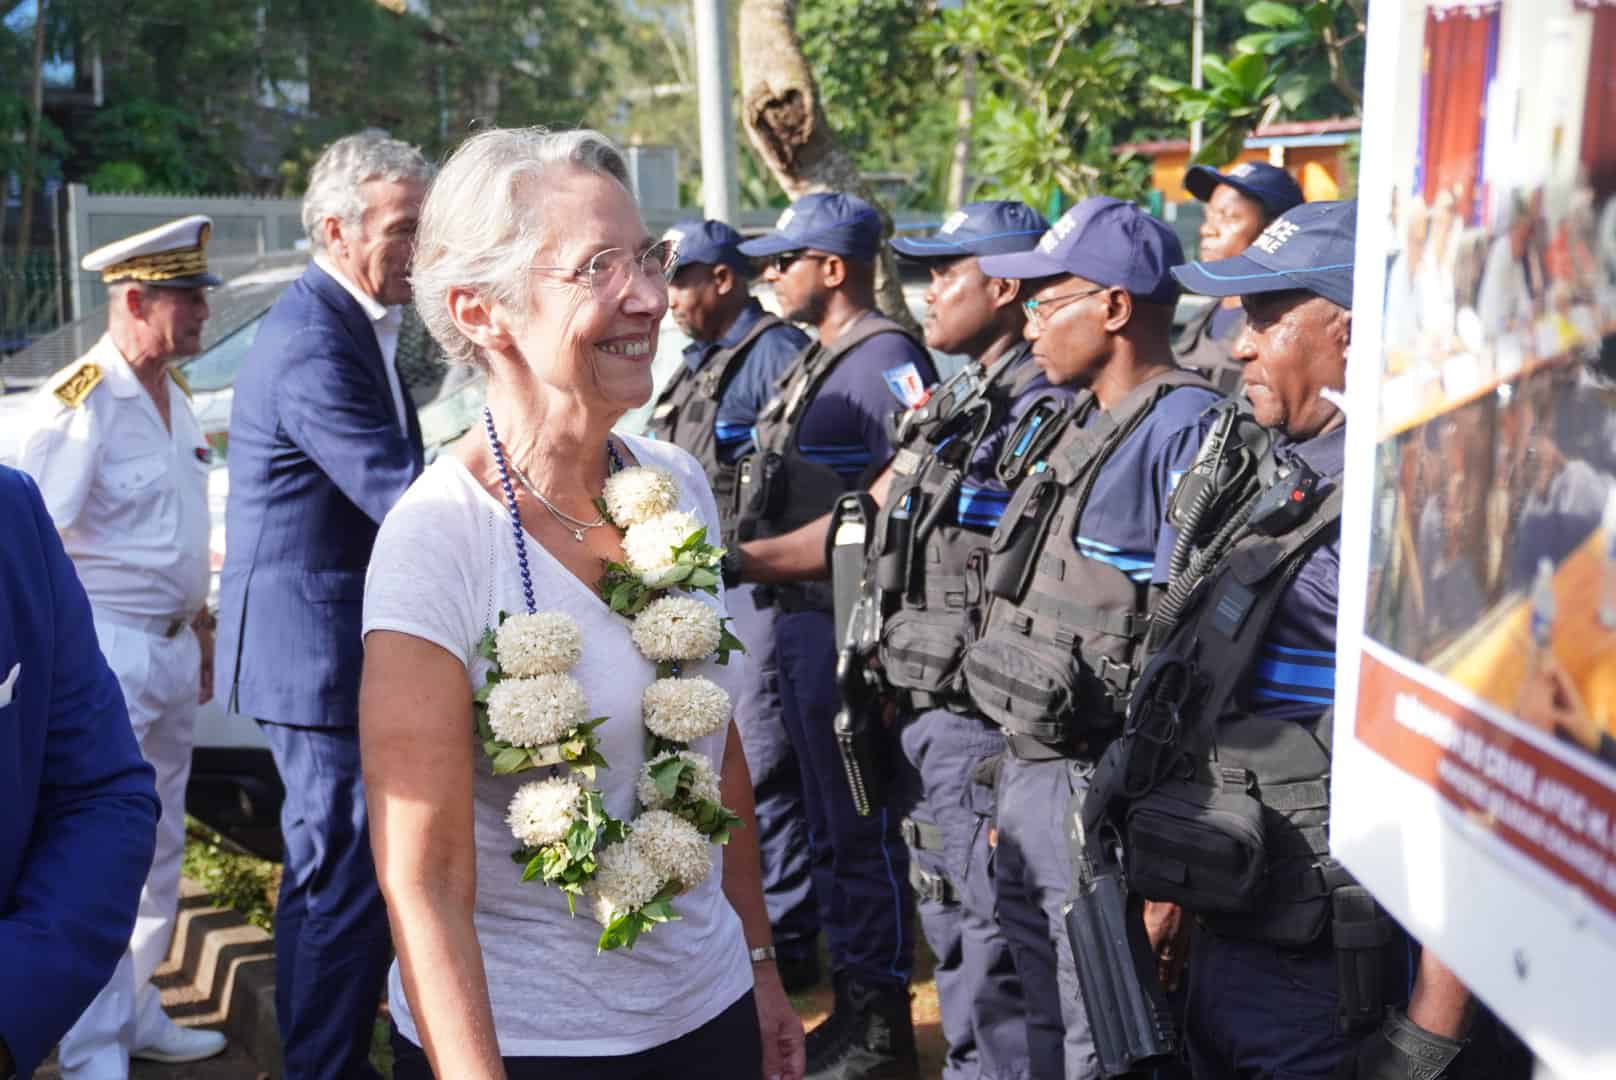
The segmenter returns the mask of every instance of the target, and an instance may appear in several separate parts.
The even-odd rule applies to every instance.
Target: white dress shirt
[[[98,365],[102,380],[75,406],[66,405],[54,391],[80,364],[76,364],[35,392],[18,456],[18,466],[34,478],[93,606],[98,610],[159,619],[187,618],[201,609],[208,594],[210,520],[205,489],[211,454],[186,396],[172,380],[165,380],[171,425],[165,427],[154,402],[108,335],[102,337],[83,359]]]
[[[347,278],[323,252],[314,256],[314,262],[342,286],[356,301],[371,321],[382,356],[384,369],[392,396],[400,429],[407,433],[408,427],[401,379],[396,366],[396,352],[402,317],[402,306],[385,306],[367,294]]]

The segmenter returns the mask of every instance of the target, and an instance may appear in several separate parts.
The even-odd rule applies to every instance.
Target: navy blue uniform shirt
[[[1221,399],[1216,392],[1198,387],[1177,387],[1166,394],[1120,444],[1101,467],[1083,515],[1076,524],[1074,541],[1082,555],[1115,566],[1140,583],[1165,579],[1177,533],[1165,524],[1167,503],[1179,479],[1193,462],[1207,425],[1206,410]],[[1088,423],[1099,415],[1098,410],[1090,415]]]
[[[996,476],[996,466],[1006,440],[1025,413],[1039,397],[1048,396],[1069,399],[1075,392],[1067,388],[1055,386],[1037,369],[1028,345],[1017,346],[1021,354],[1001,376],[1002,383],[1017,389],[1006,418],[986,436],[973,456],[960,487],[954,523],[990,532],[997,526],[1012,494]],[[1018,380],[1027,380],[1018,386]]]
[[[777,380],[809,340],[808,336],[790,323],[783,323],[764,332],[750,347],[741,367],[724,390],[716,410],[715,429],[719,459],[726,464],[732,464],[754,449],[753,430],[757,414],[774,394]],[[737,344],[765,313],[757,299],[751,299],[716,343],[694,341],[683,349],[683,362],[692,375],[698,372],[715,351]]]
[[[889,424],[894,413],[916,406],[928,388],[938,380],[931,354],[900,333],[880,333],[862,342],[840,360],[806,407],[799,426],[798,449],[806,458],[828,465],[850,482],[855,481],[873,466],[882,468],[893,454]]]
[[[1308,556],[1280,602],[1259,648],[1254,670],[1246,683],[1245,706],[1258,715],[1313,720],[1334,704],[1334,694],[1340,539],[1336,530]],[[1311,440],[1280,446],[1278,453],[1299,458],[1321,475],[1333,478],[1330,484],[1321,485],[1320,494],[1328,493],[1339,480],[1343,468],[1346,430],[1344,425]]]
[[[152,767],[142,759],[119,687],[98,646],[89,603],[34,482],[23,473],[0,467],[0,519],[7,523],[0,546],[0,1031],[21,1076],[29,1076],[112,976],[133,929],[140,895],[152,858],[159,810]]]

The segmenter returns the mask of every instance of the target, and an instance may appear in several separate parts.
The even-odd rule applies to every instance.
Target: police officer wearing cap
[[[208,307],[205,289],[221,282],[208,271],[205,249],[212,222],[195,214],[98,249],[83,257],[83,268],[100,273],[109,290],[108,330],[86,355],[57,374],[36,393],[18,453],[19,466],[34,477],[91,602],[97,636],[121,688],[141,752],[154,767],[162,812],[153,860],[129,947],[128,962],[61,1041],[61,1062],[65,1077],[124,1077],[131,1057],[170,1062],[197,1060],[222,1052],[226,1039],[217,1033],[178,1027],[164,1012],[150,977],[167,952],[175,923],[184,832],[184,799],[198,705],[212,698],[212,618],[206,607],[209,579],[207,476],[211,456],[173,363],[198,352]]]
[[[820,1077],[909,1076],[917,1069],[907,987],[912,968],[911,901],[906,885],[907,861],[896,814],[885,808],[869,817],[856,814],[831,727],[837,703],[830,588],[814,578],[824,576],[823,534],[799,528],[824,516],[839,495],[862,485],[892,456],[890,424],[894,412],[916,405],[936,376],[929,354],[907,332],[876,310],[874,276],[883,223],[874,207],[851,195],[831,192],[803,195],[783,213],[772,233],[739,246],[744,255],[769,258],[766,273],[786,318],[815,326],[819,340],[805,349],[782,378],[780,391],[758,417],[757,451],[741,462],[737,483],[738,533],[745,554],[728,571],[771,586],[776,618],[775,642],[787,731],[801,771],[815,881],[835,978],[836,1001],[831,1018],[808,1035],[808,1075]]]
[[[684,350],[684,361],[657,399],[647,431],[692,453],[707,472],[723,522],[723,543],[733,546],[736,463],[754,448],[752,430],[758,413],[773,394],[776,381],[809,340],[798,328],[767,312],[749,292],[753,263],[737,249],[743,237],[721,220],[690,220],[675,224],[664,237],[677,245],[677,255],[669,290],[669,314],[692,341]],[[759,600],[752,585],[740,585],[730,596],[735,633],[746,643],[747,682],[734,711],[754,785],[764,889],[781,978],[788,992],[800,991],[818,981],[819,913],[814,895],[800,776],[784,728],[773,644],[773,610],[766,595]]]
[[[897,458],[877,487],[883,498],[861,580],[882,615],[879,668],[909,715],[899,734],[905,768],[898,783],[918,914],[937,963],[934,968],[943,1032],[948,1044],[943,1077],[991,1080],[1025,1076],[1028,1048],[1020,980],[996,916],[990,873],[992,789],[972,775],[1003,748],[998,730],[974,713],[957,680],[964,644],[975,632],[980,594],[974,563],[1011,498],[994,467],[1009,433],[1031,402],[1050,396],[1064,397],[1037,368],[1025,339],[1024,282],[988,276],[981,268],[982,257],[1031,250],[1049,227],[1043,216],[1018,201],[983,201],[964,205],[933,236],[894,239],[891,246],[901,257],[923,264],[930,275],[924,331],[929,348],[968,358],[967,367],[904,419]]]
[[[1014,492],[990,539],[983,581],[987,607],[980,635],[966,653],[963,678],[976,710],[1000,726],[1006,750],[995,783],[997,838],[994,873],[999,918],[1020,975],[1026,1007],[1031,1076],[1038,1078],[1087,1078],[1101,1075],[1063,911],[1073,881],[1064,832],[1067,808],[1085,788],[1099,754],[1119,731],[1148,616],[1154,565],[1173,545],[1162,514],[1177,477],[1191,462],[1202,431],[1201,415],[1219,396],[1203,379],[1176,366],[1171,349],[1171,319],[1179,289],[1169,270],[1183,260],[1174,232],[1130,203],[1096,195],[1071,208],[1029,252],[982,257],[983,274],[1030,281],[1027,334],[1034,361],[1050,381],[1078,391],[1070,402],[1031,408],[1007,441],[996,468]]]
[[[1223,173],[1207,165],[1193,165],[1186,173],[1183,186],[1206,207],[1200,231],[1199,259],[1208,262],[1230,257],[1244,251],[1270,222],[1305,199],[1299,186],[1287,170],[1262,162],[1241,162]],[[1236,297],[1209,303],[1189,321],[1173,347],[1180,365],[1203,373],[1227,394],[1238,389],[1242,367],[1230,352],[1243,325],[1244,315]]]
[[[1300,205],[1275,220],[1239,256],[1175,268],[1182,285],[1213,297],[1239,297],[1247,320],[1233,351],[1243,365],[1252,421],[1274,439],[1270,448],[1248,433],[1221,442],[1221,419],[1171,511],[1184,539],[1152,630],[1153,653],[1134,695],[1129,727],[1143,748],[1170,728],[1178,733],[1130,759],[1153,786],[1129,794],[1126,836],[1131,887],[1154,900],[1175,902],[1195,916],[1185,1037],[1195,1077],[1441,1077],[1460,1049],[1468,994],[1433,955],[1422,956],[1412,1004],[1403,1012],[1410,960],[1402,934],[1328,854],[1329,786],[1339,561],[1339,519],[1346,418],[1339,406],[1350,338],[1356,204],[1350,201]],[[1210,476],[1241,476],[1238,486],[1201,485]],[[1168,947],[1182,948],[1189,920]]]

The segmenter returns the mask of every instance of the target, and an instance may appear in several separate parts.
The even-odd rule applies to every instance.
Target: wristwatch
[[[742,557],[740,551],[736,548],[727,549],[720,560],[720,569],[722,582],[726,589],[733,588],[740,583],[740,578],[742,566]]]
[[[750,949],[749,958],[752,964],[764,962],[774,962],[776,958],[776,949],[772,944]]]

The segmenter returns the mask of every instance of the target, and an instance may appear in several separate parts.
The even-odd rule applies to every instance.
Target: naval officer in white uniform
[[[155,769],[161,809],[156,848],[129,948],[113,977],[59,1044],[63,1075],[71,1080],[123,1080],[132,1057],[169,1062],[199,1060],[224,1050],[222,1034],[179,1027],[163,1011],[150,977],[167,952],[174,928],[184,833],[184,800],[197,708],[212,695],[212,618],[206,608],[209,580],[209,518],[205,484],[211,453],[189,405],[188,393],[172,364],[199,351],[208,309],[206,289],[221,282],[207,270],[205,247],[212,222],[195,214],[98,249],[83,257],[83,269],[100,272],[109,289],[108,331],[91,350],[37,391],[21,446],[18,465],[34,477],[91,602],[97,638],[119,682],[142,753]]]

